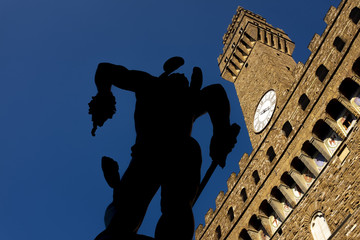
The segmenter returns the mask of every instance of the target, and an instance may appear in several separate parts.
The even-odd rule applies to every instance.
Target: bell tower
[[[222,78],[234,83],[235,88],[239,99],[249,135],[253,148],[259,143],[270,129],[273,122],[287,99],[289,90],[295,81],[293,74],[296,64],[291,55],[294,49],[295,45],[281,29],[275,28],[271,25],[262,17],[238,6],[237,11],[223,38],[223,52],[218,58],[218,63]]]

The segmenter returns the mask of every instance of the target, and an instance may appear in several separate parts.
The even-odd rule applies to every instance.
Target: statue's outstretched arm
[[[155,80],[156,78],[149,74],[145,72],[133,70],[129,70],[121,65],[116,65],[109,63],[100,63],[96,71],[95,78],[95,83],[97,87],[99,94],[103,93],[107,93],[111,91],[111,86],[115,86],[121,89],[127,90],[135,92],[148,86],[148,84],[151,84],[151,80]]]
[[[100,63],[96,71],[95,78],[95,83],[98,91],[97,95],[92,98],[92,100],[89,104],[89,112],[92,116],[93,128],[91,132],[93,136],[95,136],[95,132],[98,126],[102,126],[106,120],[112,117],[116,110],[115,106],[116,102],[114,97],[111,91],[111,87],[115,86],[122,89],[131,91],[136,92],[142,89],[148,89],[149,85],[155,83],[150,80],[155,80],[156,78],[147,73],[139,71],[129,70],[123,66],[106,63]]]

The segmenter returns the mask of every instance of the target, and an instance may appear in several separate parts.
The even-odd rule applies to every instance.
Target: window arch
[[[324,141],[332,131],[332,130],[329,125],[322,120],[318,120],[314,126],[312,132],[312,133],[322,141]]]
[[[360,86],[353,80],[349,78],[347,78],[343,80],[339,87],[339,91],[344,97],[348,99],[353,107],[359,112],[360,112]]]
[[[261,229],[262,225],[260,219],[258,219],[258,218],[255,214],[253,215],[252,216],[249,221],[249,225],[257,231],[259,231]]]
[[[241,231],[239,236],[239,240],[252,240],[246,229],[242,229],[242,231]]]
[[[311,222],[311,232],[314,239],[315,240],[326,240],[331,236],[331,232],[329,227],[322,212],[318,212],[314,214],[314,215]]]
[[[314,126],[312,133],[319,138],[323,145],[323,147],[320,147],[322,150],[325,146],[325,150],[329,156],[327,157],[331,157],[335,152],[342,142],[343,139],[326,123],[323,120],[319,120]]]
[[[290,176],[288,172],[285,172],[281,177],[281,181],[290,188],[290,194],[293,198],[293,200],[295,204],[299,202],[303,195],[304,194],[300,187],[295,183],[294,179]]]
[[[327,163],[327,161],[325,157],[308,141],[305,141],[303,145],[301,150],[312,159],[313,163],[315,164],[314,167],[318,169],[318,172],[320,172],[324,167]]]
[[[294,181],[288,173],[289,172],[285,172],[281,177],[281,181],[286,185],[291,188],[294,187],[295,183]]]
[[[359,77],[360,75],[360,57],[357,59],[356,59],[352,67],[352,69]]]
[[[274,186],[271,192],[271,196],[273,197],[280,202],[284,202],[285,201],[285,197],[284,196],[278,188],[278,187],[275,186],[275,188]]]
[[[347,78],[343,80],[339,87],[339,92],[350,101],[352,97],[354,97],[359,90],[360,90],[360,86],[354,81],[350,78]]]
[[[327,106],[326,111],[336,122],[338,126],[342,131],[345,135],[349,132],[355,123],[356,118],[355,117],[349,110],[340,103],[337,99],[332,99]]]

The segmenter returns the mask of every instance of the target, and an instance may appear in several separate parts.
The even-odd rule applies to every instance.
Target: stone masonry
[[[210,209],[205,217],[205,225],[198,225],[195,238],[199,240],[216,240],[308,239],[360,239],[360,122],[360,0],[343,0],[337,8],[331,7],[325,17],[327,27],[321,36],[315,34],[308,47],[312,53],[305,64],[295,63],[291,56],[294,44],[282,30],[272,26],[262,17],[239,7],[223,39],[224,49],[218,59],[221,75],[224,79],[233,82],[238,95],[253,149],[250,155],[244,153],[239,162],[240,171],[231,175],[227,182],[228,189],[226,193],[220,192],[216,200],[216,209]],[[271,89],[276,92],[276,106],[271,118],[262,131],[254,132],[253,122],[255,111],[262,96]]]

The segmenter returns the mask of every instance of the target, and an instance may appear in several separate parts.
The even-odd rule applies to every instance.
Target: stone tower
[[[279,111],[286,100],[291,86],[295,80],[292,73],[295,68],[296,64],[291,55],[294,49],[294,44],[284,32],[280,29],[275,28],[266,22],[264,18],[240,7],[239,7],[236,14],[233,18],[232,22],[223,38],[223,53],[219,56],[218,61],[222,77],[227,80],[233,82],[235,86],[241,106],[253,148],[263,139]],[[272,98],[272,104],[267,103],[266,98],[262,98],[268,91]],[[262,99],[263,106],[258,106]]]
[[[294,45],[282,30],[272,27],[265,19],[239,7],[223,39],[224,47],[223,52],[218,59],[221,75],[225,79],[234,83],[239,99],[253,148],[250,155],[244,153],[239,162],[240,171],[232,174],[227,181],[227,192],[220,192],[216,199],[216,209],[210,209],[205,216],[205,225],[199,225],[196,231],[196,240],[216,240],[313,239],[317,240],[336,239],[360,239],[360,122],[360,0],[342,0],[337,8],[331,7],[325,17],[327,27],[321,35],[315,34],[308,47],[312,53],[305,64],[295,64],[291,56]]]

